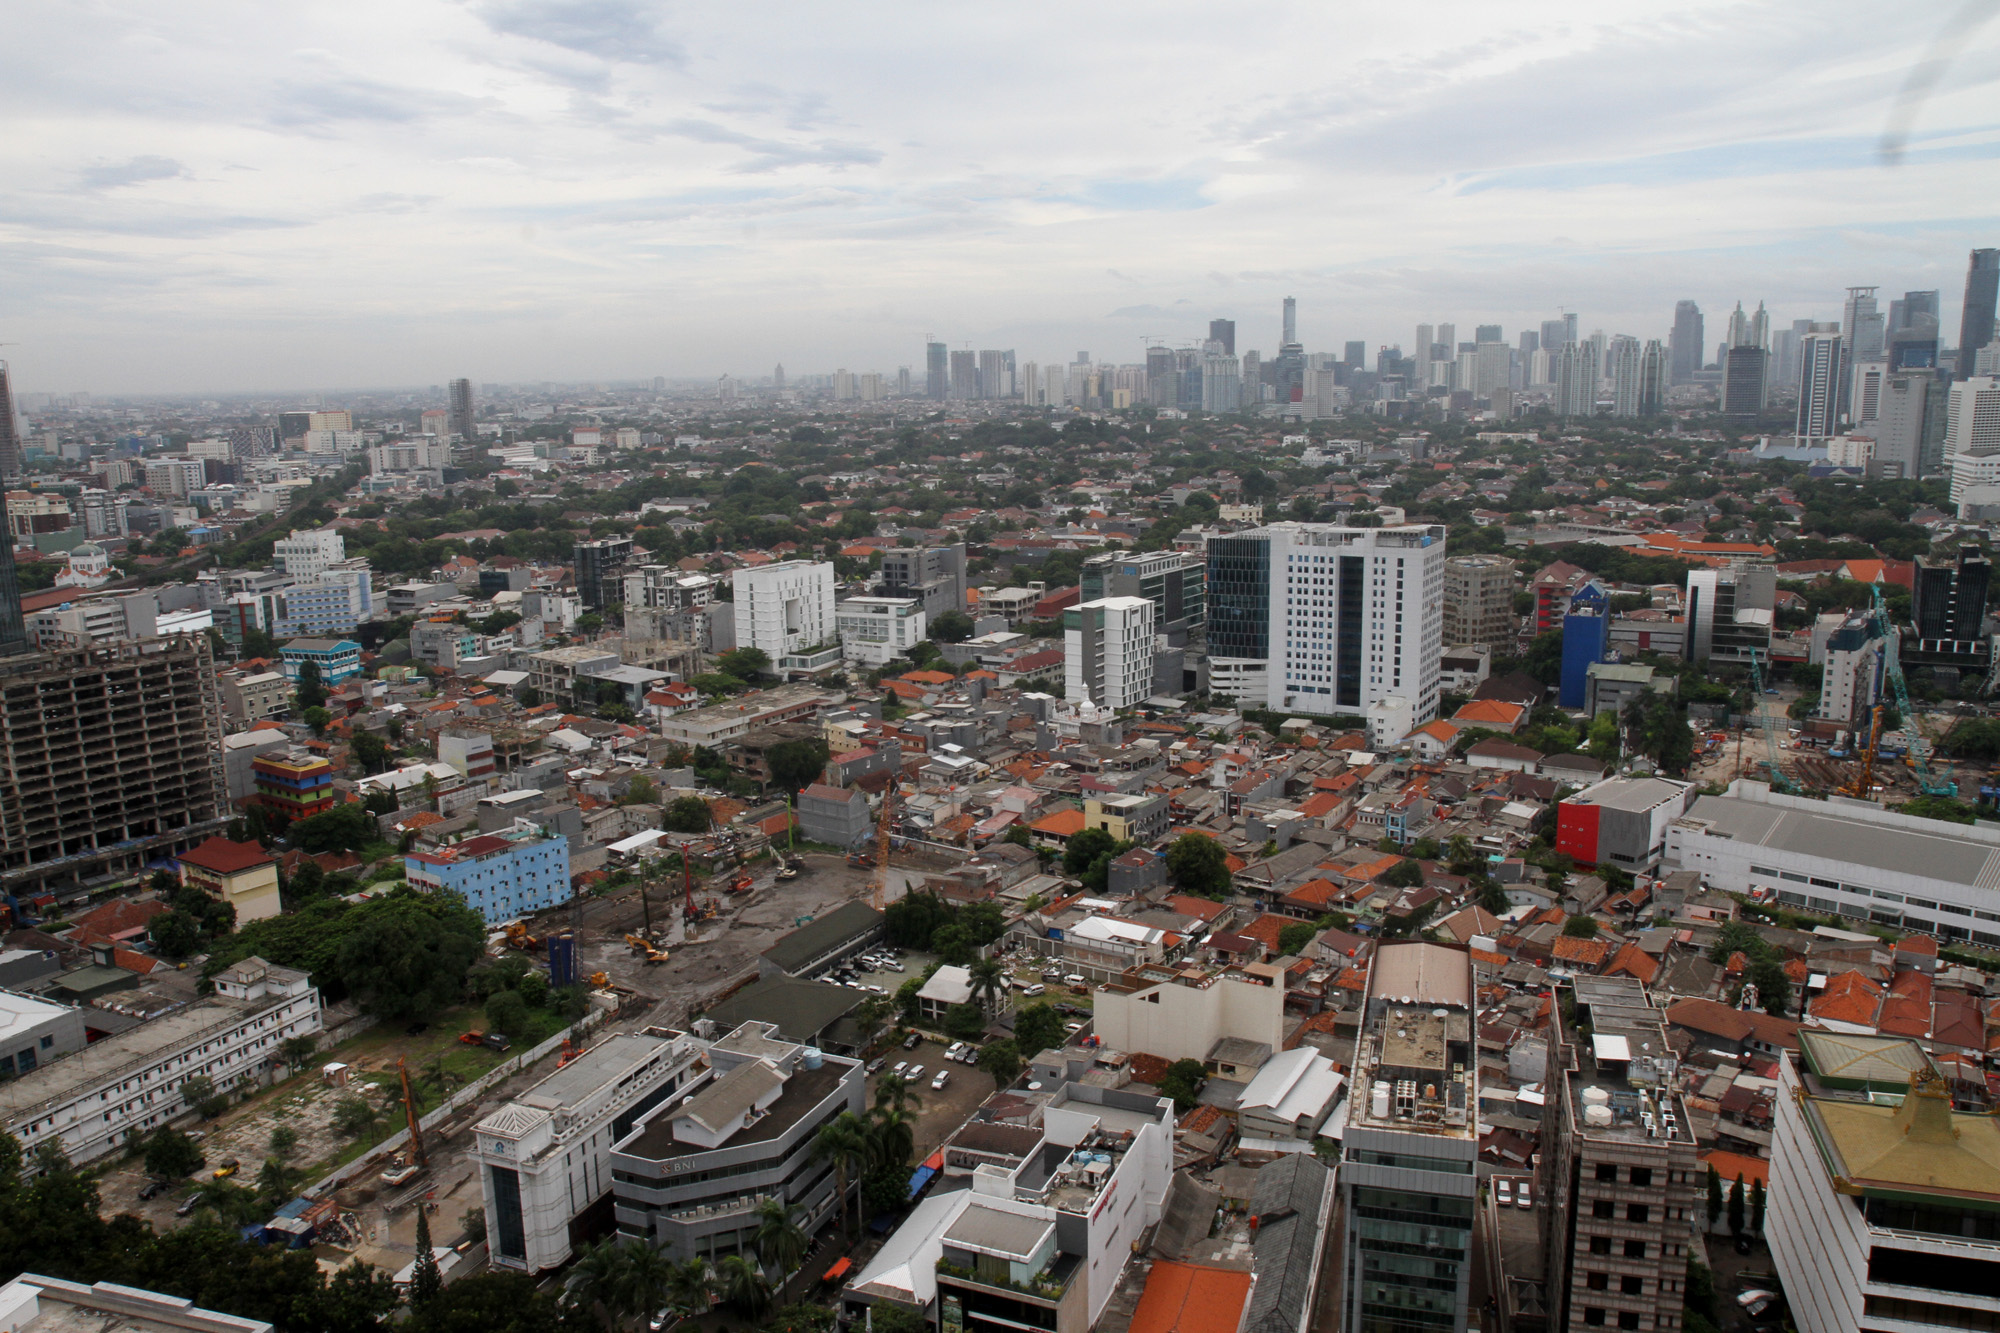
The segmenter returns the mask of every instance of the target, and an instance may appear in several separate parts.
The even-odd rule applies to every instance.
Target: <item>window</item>
[[[1609,1199],[1600,1199],[1593,1202],[1593,1217],[1600,1219],[1610,1219],[1615,1217],[1615,1203]]]
[[[1646,1257],[1646,1242],[1639,1240],[1626,1240],[1624,1244],[1624,1257],[1642,1259]]]
[[[1598,1291],[1608,1291],[1608,1274],[1601,1272],[1588,1272],[1586,1276],[1586,1286],[1589,1290]]]
[[[1626,1330],[1636,1330],[1640,1328],[1640,1316],[1638,1312],[1625,1311],[1618,1314],[1618,1328]]]
[[[1595,1178],[1599,1181],[1615,1182],[1617,1178],[1617,1166],[1613,1163],[1599,1163],[1596,1167]]]
[[[1595,1307],[1586,1307],[1583,1313],[1583,1321],[1586,1326],[1606,1326],[1606,1313],[1604,1309]]]
[[[1596,1255],[1608,1255],[1612,1253],[1610,1237],[1600,1236],[1589,1237],[1589,1253]]]
[[[1644,1281],[1642,1277],[1628,1275],[1621,1277],[1621,1292],[1628,1295],[1638,1295],[1643,1294]]]
[[[1650,1187],[1652,1183],[1652,1169],[1644,1167],[1635,1167],[1630,1170],[1630,1184],[1636,1187]]]

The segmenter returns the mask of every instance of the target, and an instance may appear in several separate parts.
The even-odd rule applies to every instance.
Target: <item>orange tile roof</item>
[[[952,683],[957,679],[953,674],[936,671],[913,671],[902,674],[898,679],[925,684],[939,685]]]
[[[1720,1150],[1716,1150],[1699,1157],[1698,1161],[1704,1166],[1713,1166],[1722,1180],[1726,1192],[1740,1173],[1747,1189],[1754,1182],[1769,1184],[1769,1163],[1766,1159]]]
[[[1875,1025],[1881,1006],[1883,989],[1857,970],[1850,970],[1831,978],[1822,993],[1811,1001],[1808,1011],[1812,1017],[1825,1021],[1840,1022],[1870,1027]]]
[[[1285,927],[1301,923],[1292,918],[1266,913],[1239,929],[1237,933],[1257,941],[1274,951],[1278,948],[1279,935]]]
[[[1345,895],[1342,887],[1324,878],[1315,878],[1288,891],[1284,896],[1287,900],[1309,906],[1323,907],[1341,899]]]
[[[1336,792],[1323,791],[1317,793],[1299,806],[1299,812],[1308,818],[1319,818],[1331,812],[1340,804],[1340,797]]]
[[[1085,824],[1084,813],[1078,809],[1067,809],[1055,812],[1033,822],[1030,827],[1036,831],[1060,837],[1069,837],[1083,830]]]
[[[1558,961],[1572,962],[1588,966],[1600,966],[1611,953],[1612,947],[1610,941],[1594,937],[1558,936],[1551,947],[1552,958]]]
[[[1658,961],[1634,944],[1628,942],[1619,949],[1616,955],[1604,970],[1604,976],[1629,975],[1639,980],[1643,984],[1649,985],[1660,970]]]
[[[1249,1271],[1167,1260],[1155,1261],[1129,1325],[1129,1333],[1235,1333],[1241,1323],[1253,1278]]]

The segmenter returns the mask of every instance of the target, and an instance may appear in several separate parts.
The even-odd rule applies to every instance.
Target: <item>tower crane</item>
[[[877,830],[876,861],[871,886],[871,905],[878,913],[884,910],[889,853],[895,801],[898,793],[898,784],[892,779],[885,788]]]
[[[1753,691],[1756,702],[1758,724],[1764,735],[1767,754],[1765,765],[1772,785],[1790,794],[1800,794],[1802,790],[1797,782],[1781,769],[1774,722],[1769,713],[1762,668],[1762,655],[1752,648],[1750,665]]]
[[[1956,799],[1958,795],[1957,783],[1934,774],[1928,760],[1930,744],[1917,724],[1901,667],[1896,639],[1892,636],[1885,602],[1880,584],[1871,584],[1872,612],[1884,635],[1885,673],[1908,736],[1907,760],[1921,794]]]

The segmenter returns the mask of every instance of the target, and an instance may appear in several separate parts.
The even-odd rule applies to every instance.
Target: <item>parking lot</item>
[[[884,1068],[869,1079],[871,1104],[875,1087],[900,1063],[920,1065],[923,1071],[913,1087],[921,1102],[915,1126],[916,1156],[920,1159],[934,1151],[996,1090],[992,1077],[975,1066],[945,1060],[947,1046],[926,1038],[910,1051],[897,1046],[886,1055]],[[947,1086],[939,1091],[930,1085],[938,1070],[949,1070]]]

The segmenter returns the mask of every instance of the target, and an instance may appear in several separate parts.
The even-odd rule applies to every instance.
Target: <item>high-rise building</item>
[[[276,541],[273,547],[273,563],[276,568],[298,582],[309,582],[318,578],[330,567],[345,560],[344,538],[338,530],[316,529],[305,531],[294,531]]]
[[[781,392],[786,388],[787,381],[785,369],[781,362],[775,365],[772,380],[773,390]]]
[[[1540,328],[1539,337],[1540,348],[1553,353],[1571,341],[1569,320],[1560,317],[1556,319],[1543,321]]]
[[[1990,376],[1977,376],[1949,385],[1944,452],[1951,475],[1950,499],[1956,505],[1970,486],[1993,484],[2000,479],[2000,380]]]
[[[884,553],[876,591],[882,596],[918,599],[928,624],[947,612],[965,612],[967,602],[967,551],[963,542],[932,547],[887,549]]]
[[[1080,601],[1090,601],[1114,597],[1144,597],[1154,605],[1156,631],[1170,636],[1182,633],[1198,635],[1205,630],[1207,615],[1206,589],[1207,563],[1200,555],[1176,551],[1148,552],[1107,551],[1087,557],[1080,568]]]
[[[1873,422],[1879,414],[1882,385],[1889,368],[1885,360],[1853,361],[1850,377],[1849,406],[1849,422],[1857,425]]]
[[[1071,702],[1088,702],[1113,710],[1134,707],[1152,695],[1156,642],[1154,605],[1148,598],[1118,595],[1080,603],[1064,611],[1065,698]]]
[[[1721,401],[1723,415],[1746,419],[1757,416],[1766,405],[1766,385],[1769,354],[1760,346],[1740,344],[1729,347],[1725,355]]]
[[[1877,617],[1867,612],[1849,612],[1827,637],[1819,703],[1814,716],[1866,733],[1872,708],[1881,700],[1889,652],[1893,650]]]
[[[1670,356],[1666,347],[1659,339],[1647,340],[1641,355],[1638,412],[1640,416],[1656,416],[1665,410],[1670,369]]]
[[[618,604],[623,597],[623,577],[633,557],[633,540],[627,536],[576,542],[573,551],[573,573],[579,596],[586,610],[600,612]]]
[[[1223,354],[1230,356],[1235,356],[1235,344],[1236,328],[1234,320],[1224,319],[1211,319],[1209,327],[1208,340],[1222,344]]]
[[[1011,355],[995,348],[979,351],[978,382],[978,397],[985,399],[994,399],[1012,396]]]
[[[1358,529],[1328,524],[1282,523],[1209,542],[1209,657],[1217,692],[1241,699],[1260,678],[1267,706],[1291,713],[1355,714],[1391,697],[1408,701],[1414,724],[1432,720],[1438,703],[1442,623],[1444,529],[1430,524]]]
[[[895,380],[895,395],[899,398],[908,398],[912,392],[912,374],[910,368],[906,365],[898,368]]]
[[[25,474],[25,456],[20,437],[9,367],[5,361],[0,361],[0,479],[11,479]]]
[[[1477,343],[1473,354],[1473,383],[1460,387],[1470,387],[1476,398],[1490,399],[1493,394],[1508,388],[1512,364],[1511,349],[1503,342],[1496,340],[1487,340]]]
[[[28,649],[30,645],[24,621],[17,569],[13,556],[13,542],[11,533],[0,533],[0,659]]]
[[[1688,633],[1687,659],[1698,662],[1712,659],[1747,664],[1754,656],[1768,662],[1776,600],[1776,576],[1773,567],[1736,564],[1724,568],[1692,570],[1687,576],[1686,595]]]
[[[1963,298],[1957,360],[1957,376],[1962,380],[1973,376],[1978,351],[1995,339],[1996,304],[2000,304],[2000,247],[1971,250]]]
[[[1502,326],[1496,325],[1477,325],[1475,329],[1475,343],[1504,343]]]
[[[1296,314],[1296,299],[1287,295],[1283,300],[1282,331],[1281,342],[1287,345],[1297,343]]]
[[[1990,1219],[2000,1210],[2000,1193],[1988,1162],[2000,1153],[2000,1119],[1984,1111],[1954,1109],[1954,1082],[1917,1040],[1865,1032],[1820,1030],[1817,1026],[1800,1029],[1795,1049],[1778,1051],[1779,1078],[1774,1107],[1766,1238],[1789,1305],[1788,1321],[1803,1333],[1850,1333],[1857,1329],[1952,1329],[1985,1322],[1994,1302],[1991,1275],[2000,1268],[2000,1243]]]
[[[737,648],[760,648],[775,665],[786,655],[833,642],[837,635],[837,614],[834,589],[834,568],[831,563],[793,560],[736,571],[734,582],[734,619]]]
[[[1447,557],[1442,570],[1441,639],[1448,646],[1484,644],[1500,652],[1512,644],[1517,635],[1518,621],[1512,609],[1518,571],[1513,561],[1493,554]]]
[[[80,651],[17,652],[0,667],[0,891],[23,895],[95,882],[108,875],[137,874],[150,862],[195,845],[222,829],[226,815],[220,722],[221,714],[208,638],[198,634],[101,645]],[[0,630],[0,638],[20,642],[18,629]]]
[[[1802,341],[1797,414],[1795,432],[1801,443],[1818,443],[1839,432],[1839,398],[1846,378],[1844,340],[1835,324],[1813,323]]]
[[[1541,336],[1537,331],[1525,330],[1519,334],[1517,349],[1523,361],[1541,349]]]
[[[1702,366],[1704,339],[1704,322],[1699,306],[1693,300],[1680,300],[1676,305],[1669,343],[1671,356],[1670,369],[1670,382],[1676,385],[1690,383]]]
[[[1597,397],[1597,365],[1594,346],[1587,342],[1571,342],[1561,348],[1556,369],[1556,397],[1554,406],[1557,415],[1565,417],[1589,417],[1595,414]]]
[[[1348,340],[1344,346],[1343,363],[1352,370],[1364,370],[1366,363],[1366,342],[1361,340]]]
[[[1873,458],[1875,474],[1885,477],[1914,479],[1924,474],[1923,447],[1925,441],[1930,376],[1920,373],[1891,373],[1882,380],[1878,414],[1869,431],[1876,441]]]
[[[1549,1329],[1600,1327],[1674,1333],[1682,1327],[1683,1289],[1703,1180],[1694,1129],[1679,1089],[1679,1063],[1663,1018],[1642,983],[1629,977],[1578,977],[1572,982],[1573,1018],[1552,1007],[1543,1111],[1542,1206]]]
[[[1991,563],[1978,545],[1961,545],[1954,564],[1935,565],[1926,557],[1917,557],[1911,608],[1914,637],[1921,641],[1941,640],[1970,641],[1982,638],[1991,576]]]
[[[467,377],[451,380],[449,387],[449,428],[463,446],[472,446],[477,440],[474,396],[471,382]]]
[[[1612,397],[1612,417],[1636,417],[1640,415],[1643,354],[1637,339],[1621,335],[1611,343],[1608,354],[1607,378],[1611,381]]]
[[[944,400],[948,396],[950,384],[947,359],[948,351],[946,344],[938,341],[931,341],[926,344],[926,397],[935,400]]]
[[[1239,411],[1242,405],[1242,382],[1240,365],[1236,357],[1222,353],[1204,356],[1201,365],[1201,385],[1200,406],[1205,413],[1231,413]],[[1219,343],[1211,342],[1211,346],[1220,347]]]
[[[1885,320],[1874,295],[1878,288],[1870,287],[1849,287],[1843,315],[1844,356],[1849,373],[1841,381],[1838,414],[1842,420],[1854,420],[1854,396],[1853,367],[1881,360],[1886,339]]]
[[[1425,323],[1416,325],[1416,335],[1414,357],[1418,386],[1428,386],[1431,380],[1431,363],[1435,347],[1434,330],[1431,324]]]
[[[979,395],[978,363],[976,353],[970,350],[954,350],[949,353],[950,374],[947,397],[954,401],[975,401]]]
[[[1478,1182],[1478,1044],[1471,959],[1465,951],[1438,943],[1382,943],[1371,962],[1354,1056],[1348,1118],[1337,1184],[1346,1220],[1342,1266],[1343,1315],[1332,1323],[1346,1330],[1392,1333],[1415,1329],[1464,1331],[1468,1326]]]

